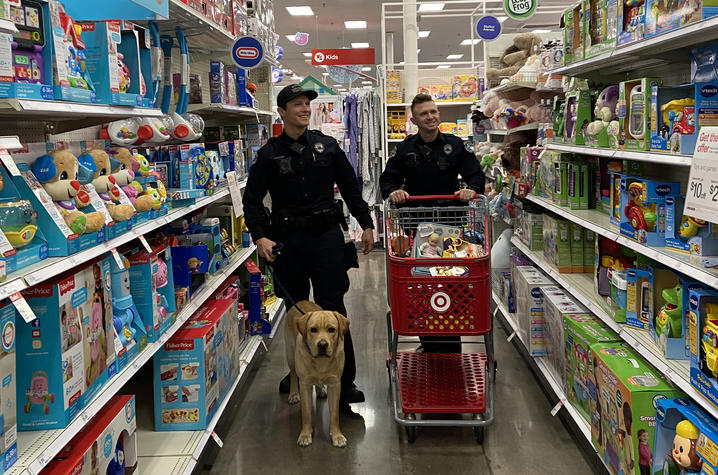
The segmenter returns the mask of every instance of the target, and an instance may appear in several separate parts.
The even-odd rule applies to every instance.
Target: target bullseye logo
[[[316,52],[314,56],[314,60],[318,63],[320,63],[324,62],[325,57],[323,53],[321,52]]]
[[[451,302],[450,297],[444,292],[437,292],[430,298],[430,303],[433,309],[438,312],[443,312],[449,309]]]

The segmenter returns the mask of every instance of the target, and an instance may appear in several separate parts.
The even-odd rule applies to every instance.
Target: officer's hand
[[[362,234],[362,250],[365,255],[372,251],[374,244],[374,229],[365,229]]]
[[[394,203],[401,203],[405,202],[409,195],[406,191],[402,190],[395,190],[389,195],[389,199]]]
[[[261,257],[269,262],[274,262],[276,256],[272,252],[273,247],[277,244],[275,242],[267,238],[260,238],[255,243],[257,247],[259,255]]]
[[[474,190],[468,189],[462,189],[460,190],[455,192],[455,196],[458,196],[461,201],[465,201],[467,202],[471,200],[476,196],[476,192]]]

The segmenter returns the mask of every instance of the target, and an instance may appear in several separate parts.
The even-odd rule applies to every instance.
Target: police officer
[[[355,172],[335,139],[314,130],[308,130],[311,114],[310,101],[317,97],[317,93],[295,84],[283,88],[277,96],[278,111],[284,123],[284,131],[279,137],[273,138],[258,151],[255,162],[251,167],[243,200],[246,222],[261,257],[274,264],[274,272],[279,284],[277,292],[291,304],[308,299],[311,285],[315,302],[324,309],[347,314],[343,299],[350,286],[345,263],[345,252],[349,249],[356,253],[355,248],[346,248],[340,224],[346,226],[341,203],[334,200],[334,188],[335,182],[351,214],[357,219],[363,230],[362,245],[364,254],[368,254],[373,247],[374,242],[372,221],[367,204],[363,201]],[[345,366],[341,381],[341,403],[345,410],[348,403],[364,402],[364,395],[354,384],[356,369],[351,333],[345,335]],[[263,201],[268,191],[273,205],[270,216],[265,210]],[[280,384],[280,392],[289,392],[289,375]],[[281,242],[281,250],[274,247]]]
[[[394,155],[390,157],[380,178],[382,196],[398,204],[404,203],[410,195],[454,195],[464,201],[468,201],[474,197],[476,193],[483,194],[485,186],[485,176],[474,154],[466,150],[461,139],[451,134],[439,133],[440,118],[439,111],[431,96],[424,94],[417,94],[411,103],[412,121],[418,128],[418,133],[410,136],[397,145]],[[430,343],[437,341],[460,341],[460,337],[421,337],[423,351],[455,353],[461,352],[461,343]],[[468,188],[460,189],[458,174],[467,184]],[[425,201],[422,205],[435,205],[439,203]]]

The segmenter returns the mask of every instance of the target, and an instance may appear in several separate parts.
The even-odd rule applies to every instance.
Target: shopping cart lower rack
[[[399,208],[385,203],[387,263],[387,292],[390,308],[387,318],[390,384],[396,422],[405,426],[409,442],[415,442],[417,426],[464,426],[473,427],[477,443],[483,443],[484,427],[493,421],[495,372],[496,368],[490,307],[490,242],[486,198],[481,196],[464,206],[457,206],[453,195],[410,197],[408,206]],[[398,352],[398,345],[416,340],[400,340],[399,336],[422,336],[441,337],[456,336],[483,337],[480,341],[463,341],[462,345],[482,344],[485,349],[485,353],[454,353]],[[429,202],[433,206],[412,206]]]

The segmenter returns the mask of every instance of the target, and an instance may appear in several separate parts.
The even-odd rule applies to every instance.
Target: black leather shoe
[[[340,398],[340,403],[350,404],[351,403],[358,403],[365,402],[365,397],[363,392],[358,389],[353,385],[350,387],[342,390]]]
[[[279,385],[279,392],[284,394],[288,394],[290,390],[290,376],[288,373],[281,381]]]

